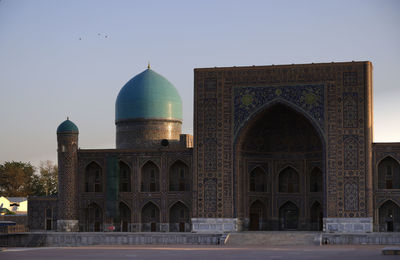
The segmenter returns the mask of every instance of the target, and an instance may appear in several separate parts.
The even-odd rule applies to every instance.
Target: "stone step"
[[[226,245],[254,245],[277,246],[302,245],[320,245],[322,232],[314,232],[292,231],[254,231],[256,232],[251,232],[229,233],[225,241]]]

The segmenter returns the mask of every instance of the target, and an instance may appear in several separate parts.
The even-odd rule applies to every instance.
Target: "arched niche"
[[[252,192],[267,192],[268,186],[268,182],[267,175],[264,170],[260,167],[255,167],[249,174],[249,186],[250,184],[249,191]]]
[[[190,191],[190,184],[191,178],[189,170],[189,168],[185,163],[180,160],[179,160],[174,163],[171,166],[169,170],[169,191]]]
[[[249,230],[254,231],[264,230],[265,223],[264,223],[266,219],[266,206],[260,200],[256,200],[250,205],[249,212]]]
[[[85,218],[86,231],[93,232],[99,232],[103,231],[103,213],[102,209],[97,203],[93,202],[86,207],[85,212],[86,217]]]
[[[378,167],[378,188],[381,189],[400,189],[400,166],[399,162],[392,157],[388,156],[379,162]]]
[[[312,192],[322,192],[323,190],[323,178],[321,169],[317,167],[314,167],[310,174],[309,183],[309,191]]]
[[[102,169],[100,165],[93,161],[94,162],[89,163],[85,168],[85,192],[102,192],[103,188],[102,179]]]
[[[131,186],[132,174],[131,168],[125,162],[121,161],[119,163],[119,191],[122,192],[131,192],[132,188]]]
[[[315,201],[310,208],[310,229],[313,230],[318,231],[322,231],[323,225],[323,209],[321,204],[317,201]]]
[[[298,173],[294,168],[290,167],[286,167],[286,168],[282,170],[279,174],[279,192],[284,193],[297,193],[300,191],[299,186],[300,179]]]
[[[387,200],[386,202],[382,204],[379,208],[379,231],[384,232],[400,232],[400,206],[391,200]]]
[[[131,211],[129,207],[123,202],[120,202],[119,205],[119,219],[120,221],[119,226],[119,230],[123,232],[127,232],[131,230],[130,229],[129,227],[131,223]]]
[[[145,232],[153,232],[160,231],[160,212],[159,207],[152,202],[148,202],[148,203],[144,205],[141,211],[141,224],[142,228],[141,230]]]
[[[297,206],[293,202],[289,201],[288,201],[279,208],[279,210],[280,230],[296,230],[298,229],[299,219],[299,210]]]
[[[250,206],[249,202],[258,194],[254,194],[250,178],[250,173],[254,168],[248,167],[256,162],[263,162],[267,166],[268,193],[262,196],[269,196],[270,203],[267,210],[278,213],[267,216],[266,222],[271,230],[279,230],[282,223],[277,218],[279,210],[278,201],[289,200],[296,201],[300,199],[305,201],[310,191],[309,182],[309,165],[319,165],[321,173],[318,177],[318,185],[317,190],[323,189],[318,195],[320,201],[324,201],[325,192],[323,192],[325,185],[325,135],[318,122],[297,106],[281,100],[277,100],[267,104],[247,119],[239,128],[234,140],[234,186],[234,212],[235,216],[245,215],[247,210]],[[301,211],[298,216],[305,219],[308,215],[308,211]],[[248,182],[243,182],[243,178],[249,178]]]
[[[159,167],[151,161],[149,161],[145,164],[144,164],[141,170],[141,191],[144,192],[156,192],[160,190]]]
[[[174,204],[171,207],[169,211],[169,230],[172,232],[185,232],[190,231],[190,215],[188,207],[183,203],[179,201]]]

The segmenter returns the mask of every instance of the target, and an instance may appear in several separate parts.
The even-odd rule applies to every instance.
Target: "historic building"
[[[182,103],[178,92],[170,82],[149,68],[131,79],[118,94],[115,107],[116,149],[78,149],[78,127],[68,119],[57,128],[59,176],[59,197],[49,198],[29,198],[29,224],[31,229],[56,229],[60,231],[214,231],[223,232],[249,230],[321,230],[332,232],[400,231],[400,143],[372,143],[372,64],[368,62],[333,63],[194,69],[194,137],[181,133],[182,115]]]

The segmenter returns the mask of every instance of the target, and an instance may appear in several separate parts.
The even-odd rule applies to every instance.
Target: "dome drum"
[[[157,148],[161,145],[161,140],[165,139],[170,140],[175,140],[179,141],[181,132],[182,124],[181,120],[155,119],[137,119],[133,120],[127,120],[119,121],[116,125],[116,149],[142,149]]]

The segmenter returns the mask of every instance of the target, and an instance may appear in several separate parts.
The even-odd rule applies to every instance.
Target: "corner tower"
[[[182,122],[182,103],[180,95],[174,86],[165,78],[148,67],[149,68],[129,80],[120,91],[116,100],[115,109],[116,139],[116,149],[123,149],[152,148],[158,147],[162,139],[173,140],[179,140],[181,132]]]
[[[78,218],[78,202],[77,179],[77,162],[78,136],[79,132],[77,126],[67,118],[64,122],[59,125],[57,129],[58,157],[58,210],[57,231],[68,232],[75,232],[79,231]]]

